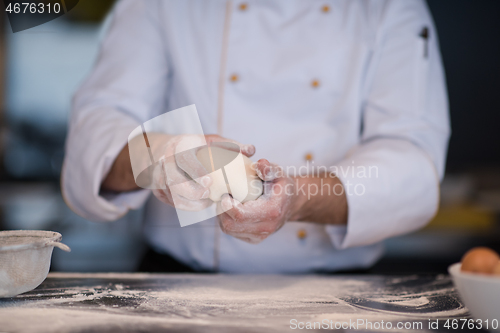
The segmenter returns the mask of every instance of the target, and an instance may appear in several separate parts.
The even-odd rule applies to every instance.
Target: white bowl
[[[70,250],[68,246],[59,242],[62,238],[60,233],[48,231],[39,231],[20,230],[16,231],[0,231],[0,298],[11,297],[30,290],[34,289],[44,281],[49,271],[52,253],[54,246],[69,252]]]
[[[459,293],[465,305],[469,310],[474,318],[481,321],[483,328],[493,332],[500,332],[500,276],[492,276],[475,273],[461,272],[461,263],[457,263],[450,266],[448,270]]]

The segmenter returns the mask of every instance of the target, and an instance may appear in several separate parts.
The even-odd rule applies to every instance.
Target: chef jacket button
[[[304,157],[305,160],[308,161],[309,161],[313,160],[313,155],[311,153],[307,153]]]
[[[236,74],[232,74],[230,77],[230,81],[234,83],[238,82],[239,80],[239,76]]]
[[[330,10],[330,6],[326,5],[324,5],[323,7],[322,5],[321,11],[324,13],[328,13]]]
[[[311,86],[314,88],[318,88],[320,85],[320,81],[316,79],[315,79],[311,81]]]
[[[239,8],[240,11],[246,11],[248,8],[248,4],[246,3],[241,3],[238,8]]]
[[[305,229],[299,229],[297,233],[297,237],[300,239],[305,239],[307,237],[307,233]]]

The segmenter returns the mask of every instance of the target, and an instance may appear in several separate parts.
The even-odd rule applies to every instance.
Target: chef
[[[318,1],[286,0],[214,0],[210,1],[188,0],[121,0],[115,7],[109,27],[93,70],[74,97],[62,177],[62,191],[67,204],[79,215],[94,221],[112,221],[145,204],[144,233],[154,251],[194,270],[242,273],[294,273],[344,270],[371,267],[383,253],[382,240],[419,229],[433,217],[438,207],[439,183],[443,176],[449,131],[447,96],[436,31],[424,0],[324,0]],[[131,172],[127,137],[137,126],[163,113],[192,104],[196,106],[208,142],[232,141],[240,145],[241,151],[255,161],[258,174],[265,182],[265,194],[254,201],[241,204],[226,194],[220,204],[229,210],[216,218],[181,228],[168,191],[138,189]],[[211,179],[187,190],[183,197],[188,210],[206,206]],[[163,143],[165,148],[175,144],[173,138]],[[307,170],[307,174],[287,173],[292,170]],[[190,167],[174,165],[188,174]]]

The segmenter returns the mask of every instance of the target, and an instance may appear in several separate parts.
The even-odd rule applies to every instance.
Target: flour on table
[[[375,276],[284,276],[269,275],[257,276],[204,275],[104,274],[60,274],[53,274],[37,289],[10,299],[0,299],[0,322],[2,331],[29,332],[68,332],[90,330],[105,332],[123,331],[130,332],[141,330],[156,331],[171,329],[211,330],[216,331],[223,329],[238,332],[290,329],[290,319],[307,321],[365,319],[392,321],[419,320],[446,317],[468,317],[467,309],[461,304],[449,278],[436,278],[420,279],[416,277],[394,278]]]

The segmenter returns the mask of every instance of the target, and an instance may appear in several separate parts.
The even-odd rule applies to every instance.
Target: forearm
[[[293,207],[294,210],[291,216],[291,220],[296,221],[304,221],[316,223],[342,225],[347,225],[347,220],[348,210],[347,201],[343,185],[338,178],[331,175],[326,175],[322,177],[298,177],[294,178],[296,185],[296,190]]]
[[[131,140],[123,148],[115,160],[108,174],[102,183],[101,190],[120,192],[130,191],[139,189],[134,178],[130,154],[132,153],[135,170],[142,170],[148,167],[151,162],[151,157],[148,149],[145,149],[145,145],[144,136],[140,135]],[[147,145],[148,145],[155,161],[159,160],[165,152],[165,145],[172,137],[162,133],[149,133],[147,137],[148,139]]]
[[[128,145],[126,145],[121,151],[115,160],[109,172],[103,181],[101,185],[101,190],[111,191],[118,192],[123,192],[135,190],[139,189],[135,182],[131,164]]]

